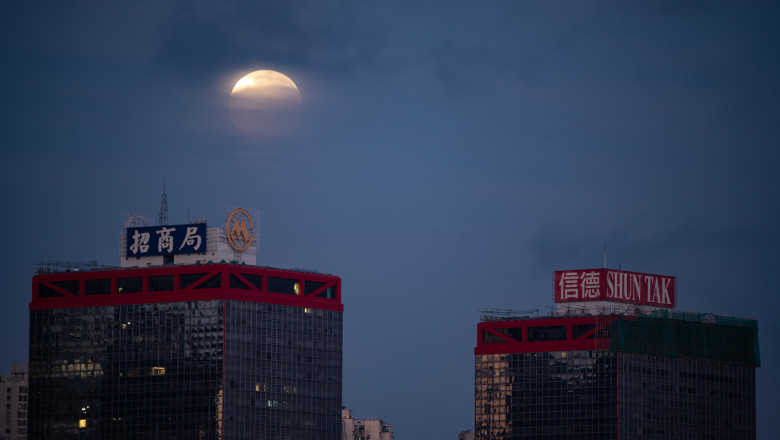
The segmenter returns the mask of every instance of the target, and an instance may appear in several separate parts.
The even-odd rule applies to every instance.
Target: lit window
[[[165,375],[166,371],[165,372],[165,367],[152,367],[151,375],[154,376]]]
[[[87,424],[87,420],[85,419],[80,419],[79,422],[79,428],[86,428]]]

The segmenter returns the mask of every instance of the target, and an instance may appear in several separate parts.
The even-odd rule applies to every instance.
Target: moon
[[[271,70],[258,70],[245,75],[236,83],[231,92],[229,105],[231,117],[236,127],[246,136],[257,141],[264,141],[282,138],[294,132],[298,122],[302,101],[300,93],[295,83],[287,76],[279,72]]]

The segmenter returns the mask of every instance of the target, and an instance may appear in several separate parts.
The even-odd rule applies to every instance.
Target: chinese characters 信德
[[[600,298],[600,275],[598,271],[580,272],[562,272],[559,283],[561,300],[596,299]]]

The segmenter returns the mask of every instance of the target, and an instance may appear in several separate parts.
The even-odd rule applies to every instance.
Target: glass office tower
[[[711,315],[662,311],[636,312],[631,314],[588,316],[553,316],[541,318],[484,318],[478,325],[478,342],[475,352],[475,434],[479,440],[536,439],[755,439],[755,368],[760,365],[756,321]]]
[[[30,304],[30,367],[28,439],[340,439],[342,370],[342,312],[340,278],[331,275],[226,264],[41,274],[33,278],[33,298]]]

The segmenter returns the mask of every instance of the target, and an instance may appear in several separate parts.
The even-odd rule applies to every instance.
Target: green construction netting
[[[757,320],[723,317],[715,315],[663,311],[650,314],[620,317],[610,324],[610,350],[664,356],[698,358],[759,367],[760,361]]]

